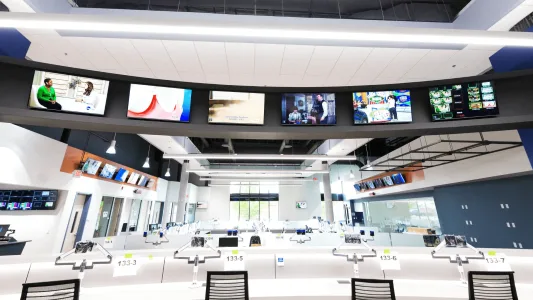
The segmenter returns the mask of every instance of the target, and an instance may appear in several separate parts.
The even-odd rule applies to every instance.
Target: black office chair
[[[31,299],[46,300],[79,300],[80,284],[80,279],[73,279],[71,280],[53,281],[47,282],[29,283],[23,284],[21,300]]]
[[[469,300],[518,300],[513,272],[497,272],[475,271],[469,271],[468,276]]]
[[[352,278],[351,284],[352,288],[352,300],[396,300],[395,292],[394,289],[393,280],[364,279]]]
[[[248,276],[247,271],[237,271],[215,272],[211,272],[207,271],[207,276],[206,293],[205,300],[217,300],[221,299],[234,300],[249,300],[248,283]]]

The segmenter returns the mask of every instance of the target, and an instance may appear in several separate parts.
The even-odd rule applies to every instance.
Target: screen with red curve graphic
[[[192,90],[188,89],[173,88],[167,87],[131,84],[129,97],[128,110],[128,117],[132,118],[158,120],[181,122],[189,122]]]

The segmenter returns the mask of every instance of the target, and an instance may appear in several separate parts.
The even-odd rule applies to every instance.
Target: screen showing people
[[[372,124],[396,122],[412,122],[411,99],[410,90],[395,90],[393,91],[381,91],[377,92],[373,91],[369,92],[357,92],[353,93],[354,124]]]
[[[109,85],[109,81],[78,76],[74,75],[62,74],[44,71],[35,71],[29,101],[29,107],[37,109],[100,115],[104,115],[106,104]]]
[[[192,90],[188,89],[172,88],[168,87],[154,86],[135,84],[131,84],[128,105],[128,112],[127,117],[132,118],[159,120],[181,122],[189,122],[190,118],[190,113]]]
[[[499,114],[494,91],[494,86],[492,82],[488,81],[486,82],[479,82],[463,84],[435,87],[429,89],[430,102],[432,109],[432,120],[436,121],[454,119],[491,116]]]
[[[239,124],[262,125],[264,124],[264,116],[265,94],[259,93],[228,92],[226,91],[211,91],[209,101],[209,114],[208,121],[209,123],[230,124]]]
[[[301,93],[282,94],[282,124],[287,125],[336,125],[335,100],[335,93],[309,93],[307,94]]]

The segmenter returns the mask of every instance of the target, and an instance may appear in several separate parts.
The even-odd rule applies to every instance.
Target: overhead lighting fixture
[[[199,181],[206,181],[229,182],[233,181],[242,182],[271,182],[275,181],[306,182],[311,182],[316,180],[305,178],[286,178],[288,177],[281,178],[277,177],[269,178],[253,178],[242,176],[242,177],[220,178],[200,177]]]
[[[334,161],[348,161],[357,160],[357,156],[339,156],[317,155],[298,155],[268,154],[259,155],[255,154],[186,154],[165,154],[163,157],[166,159],[170,159],[181,160],[185,159],[189,160],[196,159],[205,159],[228,160],[311,160]]]
[[[397,28],[373,28],[363,27],[347,30],[322,30],[279,28],[273,29],[249,26],[238,26],[228,27],[212,25],[201,26],[174,24],[156,24],[150,19],[139,19],[136,23],[124,18],[115,18],[114,22],[95,20],[93,16],[54,14],[43,15],[11,12],[0,19],[0,28],[33,29],[46,29],[72,31],[97,32],[138,33],[183,36],[193,36],[249,38],[256,38],[268,40],[275,39],[290,41],[296,40],[354,42],[384,42],[435,44],[505,46],[533,47],[533,41],[529,33],[515,32],[501,32],[473,30],[441,29]]]
[[[110,143],[110,145],[106,151],[107,154],[116,154],[116,134],[115,132],[113,139]]]
[[[142,167],[145,168],[150,168],[149,157],[150,149],[151,145],[149,145],[148,152],[148,154],[144,163]]]
[[[316,174],[326,174],[330,172],[327,170],[287,170],[265,169],[189,169],[185,171],[189,173],[204,174],[263,174],[305,174],[309,175]]]
[[[353,172],[353,170],[350,170],[349,178],[353,179],[354,177],[355,179],[355,176]]]
[[[166,169],[165,177],[169,177],[171,176],[170,171],[170,160],[169,158],[168,164],[167,171]]]
[[[236,184],[209,184],[209,186],[215,186],[213,187],[222,186],[233,186]],[[278,184],[278,186],[302,186],[302,184]]]

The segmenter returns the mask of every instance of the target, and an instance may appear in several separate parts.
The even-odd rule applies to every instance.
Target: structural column
[[[188,201],[188,186],[189,174],[187,171],[189,168],[189,162],[188,160],[184,160],[182,166],[181,174],[180,179],[180,187],[178,201],[177,217],[176,221],[179,222],[184,222],[185,220],[185,205]]]
[[[324,190],[324,198],[326,214],[326,220],[330,222],[334,222],[333,205],[332,200],[331,185],[330,176],[329,172],[328,173],[322,174],[322,178]],[[327,170],[329,171],[329,167],[327,161],[323,161],[322,166],[323,170]]]

